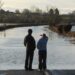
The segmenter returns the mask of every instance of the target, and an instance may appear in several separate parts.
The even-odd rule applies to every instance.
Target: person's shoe
[[[30,68],[29,67],[29,71],[34,71],[34,69]]]
[[[43,67],[43,71],[46,71],[48,69],[44,68]]]
[[[26,68],[25,67],[25,71],[28,71],[30,69]]]
[[[42,71],[42,69],[38,69],[41,71]]]

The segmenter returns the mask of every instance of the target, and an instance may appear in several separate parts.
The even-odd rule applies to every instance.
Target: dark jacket
[[[24,44],[27,48],[27,50],[34,51],[36,47],[35,38],[34,40],[33,36],[29,35],[27,35],[24,40]]]

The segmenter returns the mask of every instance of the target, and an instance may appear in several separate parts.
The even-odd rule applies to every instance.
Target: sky
[[[29,9],[34,10],[35,8],[39,8],[43,10],[44,11],[50,10],[48,9],[51,8],[58,8],[61,14],[62,13],[69,13],[75,10],[75,0],[2,0],[3,4],[4,3],[2,7],[3,9],[7,10],[16,11],[14,10],[19,9],[21,11],[26,8]]]

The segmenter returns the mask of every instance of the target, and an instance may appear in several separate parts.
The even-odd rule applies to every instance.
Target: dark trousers
[[[26,56],[25,65],[25,69],[32,69],[32,65],[34,53],[34,51],[31,51],[27,50],[26,52]]]
[[[47,52],[45,51],[39,51],[39,69],[46,69],[46,64]]]

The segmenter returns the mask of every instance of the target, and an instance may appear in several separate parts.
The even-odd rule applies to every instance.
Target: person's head
[[[46,36],[45,32],[44,34],[43,32],[43,38],[47,37]]]
[[[43,37],[41,38],[47,38],[46,34],[44,33],[41,35],[39,35]]]
[[[28,29],[28,34],[32,35],[30,34],[32,34],[32,29]]]

